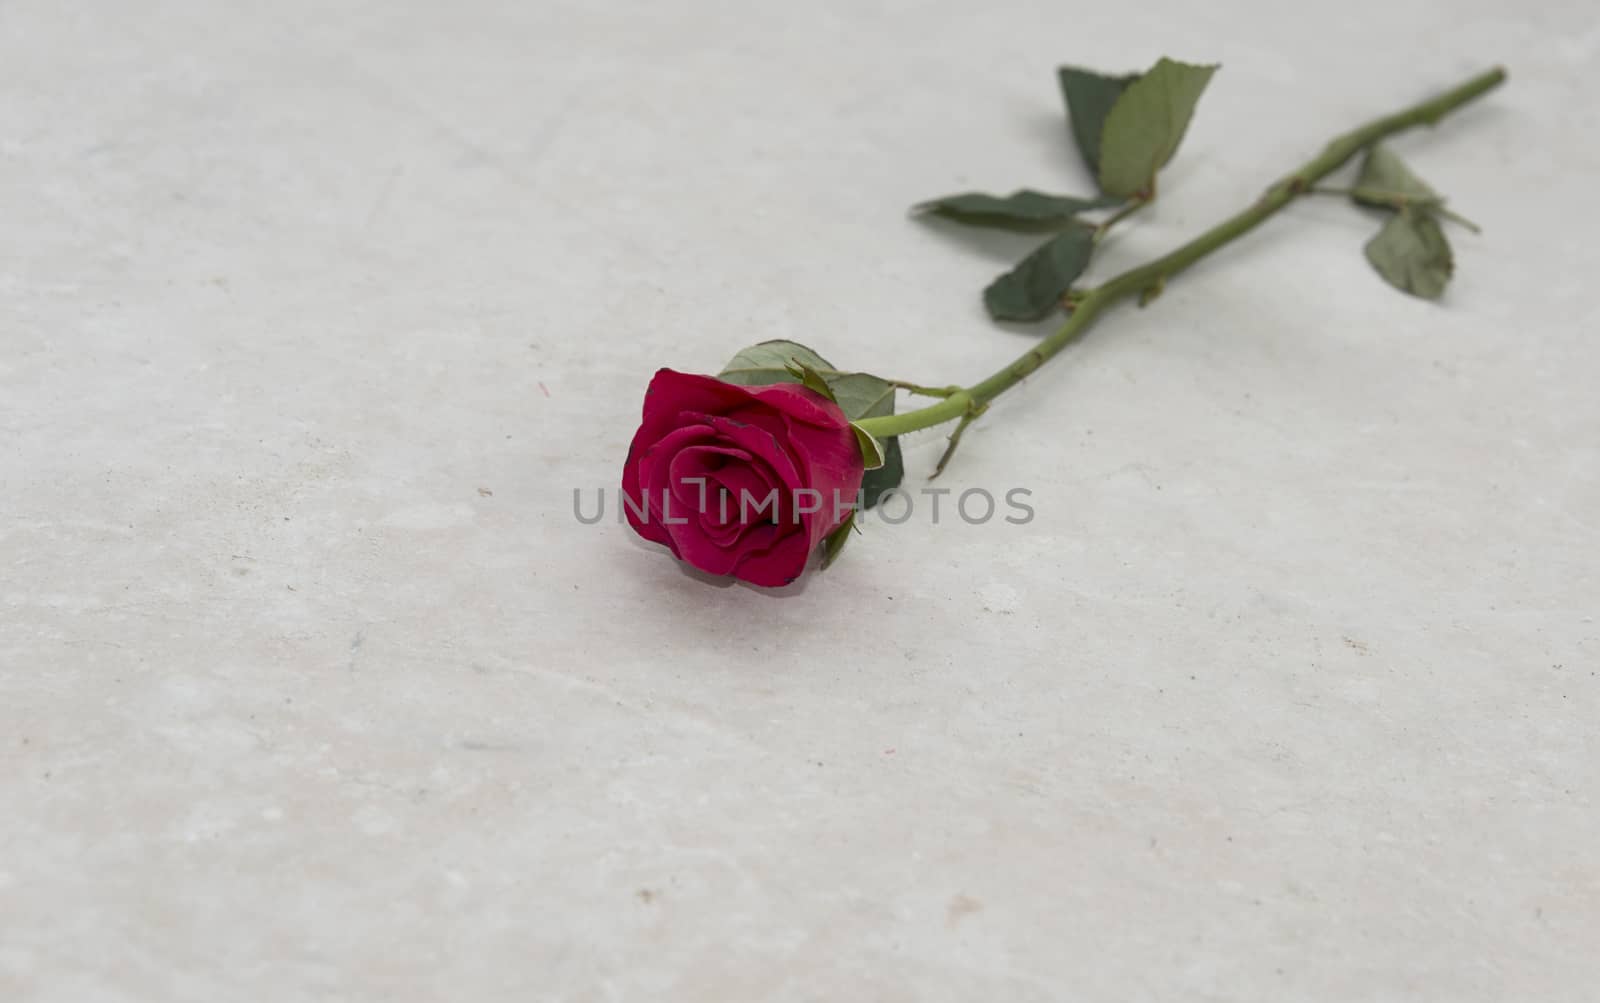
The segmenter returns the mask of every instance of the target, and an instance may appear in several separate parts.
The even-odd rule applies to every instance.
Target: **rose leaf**
[[[903,458],[898,436],[880,440],[883,446],[883,464],[875,469],[866,470],[861,487],[862,507],[867,510],[875,507],[886,493],[899,486],[904,476]]]
[[[912,209],[913,214],[936,216],[964,224],[1025,232],[1053,231],[1073,225],[1079,213],[1116,206],[1124,200],[1108,196],[1086,198],[1052,195],[1028,189],[1020,189],[1007,196],[997,196],[974,192],[948,196],[921,203]]]
[[[1410,170],[1402,160],[1386,147],[1379,145],[1370,149],[1362,164],[1355,187],[1351,193],[1353,199],[1361,204],[1395,208],[1408,204],[1430,205],[1441,202],[1440,196]]]
[[[790,362],[788,368],[791,374],[797,377],[802,385],[831,401],[837,402],[837,398],[824,376],[811,366],[797,360]]]
[[[855,525],[855,513],[852,511],[841,524],[824,539],[822,546],[823,555],[821,565],[822,570],[828,568],[837,558],[853,532],[859,532]]]
[[[852,422],[867,418],[888,416],[895,413],[895,387],[879,377],[864,373],[849,373],[830,379],[829,383],[841,408]],[[863,443],[863,457],[868,462],[861,489],[863,507],[869,509],[876,505],[884,493],[898,486],[903,479],[904,473],[902,454],[898,436],[874,440],[881,453],[881,463],[874,467],[867,446]],[[864,434],[857,428],[858,437]]]
[[[824,371],[832,371],[834,367],[813,350],[797,342],[778,339],[759,343],[746,348],[736,354],[718,375],[718,379],[728,383],[749,386],[768,385],[778,383],[797,383],[803,381],[790,368],[793,363]]]
[[[1163,57],[1148,71],[1127,86],[1106,115],[1099,148],[1099,183],[1107,194],[1129,197],[1152,191],[1157,171],[1170,160],[1183,138],[1200,97],[1218,67],[1214,65],[1190,65]]]
[[[1425,210],[1408,208],[1395,214],[1365,246],[1366,257],[1385,280],[1402,291],[1427,299],[1436,299],[1441,296],[1453,272],[1453,258],[1450,246],[1433,214]]]
[[[1088,265],[1094,248],[1092,227],[1078,226],[1051,239],[1038,247],[1013,269],[994,280],[984,292],[984,301],[991,318],[1007,321],[1038,321],[1061,306],[1063,297]]]
[[[1068,113],[1073,136],[1080,153],[1093,175],[1098,178],[1100,173],[1101,139],[1107,116],[1119,97],[1139,75],[1110,76],[1075,67],[1063,66],[1058,69],[1058,79]]]

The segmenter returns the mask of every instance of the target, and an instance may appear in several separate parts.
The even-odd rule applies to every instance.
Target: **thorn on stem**
[[[1164,290],[1165,276],[1158,276],[1152,283],[1144,288],[1140,293],[1138,301],[1138,306],[1143,307],[1160,296]]]
[[[941,474],[952,457],[966,428],[987,410],[987,404],[980,404],[975,402],[966,414],[962,416],[953,432],[949,437],[948,444],[938,461],[934,471],[929,477],[930,482]]]

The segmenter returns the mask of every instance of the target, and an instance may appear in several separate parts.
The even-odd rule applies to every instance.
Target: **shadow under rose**
[[[805,571],[795,582],[779,587],[766,587],[755,585],[732,576],[721,576],[707,573],[676,557],[664,546],[630,535],[628,541],[633,549],[650,555],[653,560],[666,560],[675,565],[680,575],[700,585],[721,589],[736,587],[760,596],[770,598],[787,598],[803,594],[813,576],[818,573],[821,561],[820,553],[815,554],[808,560]]]

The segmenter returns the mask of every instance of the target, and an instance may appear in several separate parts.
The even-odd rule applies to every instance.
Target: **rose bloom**
[[[854,432],[839,405],[796,383],[746,387],[709,377],[661,369],[655,375],[645,395],[642,422],[632,442],[622,477],[623,507],[630,524],[645,539],[667,545],[678,558],[707,573],[732,576],[759,586],[782,586],[798,579],[820,542],[848,518],[861,484],[865,467]]]

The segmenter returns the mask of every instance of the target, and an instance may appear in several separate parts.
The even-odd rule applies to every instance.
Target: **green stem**
[[[1446,207],[1443,198],[1436,196],[1417,197],[1401,193],[1361,187],[1347,188],[1319,185],[1311,190],[1309,194],[1344,196],[1369,204],[1382,204],[1397,211],[1404,211],[1412,207],[1418,207],[1459,224],[1475,234],[1483,232],[1477,224]]]
[[[939,387],[922,385],[906,381],[874,377],[889,385],[915,395],[943,398],[949,397],[963,389],[959,386],[947,386]],[[828,369],[814,369],[813,371],[825,377],[835,377],[853,375],[860,375],[855,371],[847,371]]]
[[[1462,226],[1474,234],[1482,234],[1482,229],[1478,224],[1443,205],[1437,205],[1432,208],[1433,213],[1441,217],[1450,220]]]
[[[1321,154],[1273,185],[1257,202],[1167,254],[1129,270],[1084,293],[1061,328],[1002,369],[987,378],[926,408],[857,422],[865,431],[882,438],[931,427],[974,413],[1033,372],[1086,331],[1105,308],[1134,295],[1147,296],[1159,291],[1166,281],[1208,255],[1254,229],[1363,150],[1388,136],[1420,125],[1433,123],[1502,83],[1507,76],[1502,68],[1494,68],[1430,99],[1372,121],[1331,141]]]
[[[1152,199],[1146,197],[1136,197],[1103,221],[1095,226],[1093,238],[1097,243],[1105,237],[1116,225],[1149,205]]]

